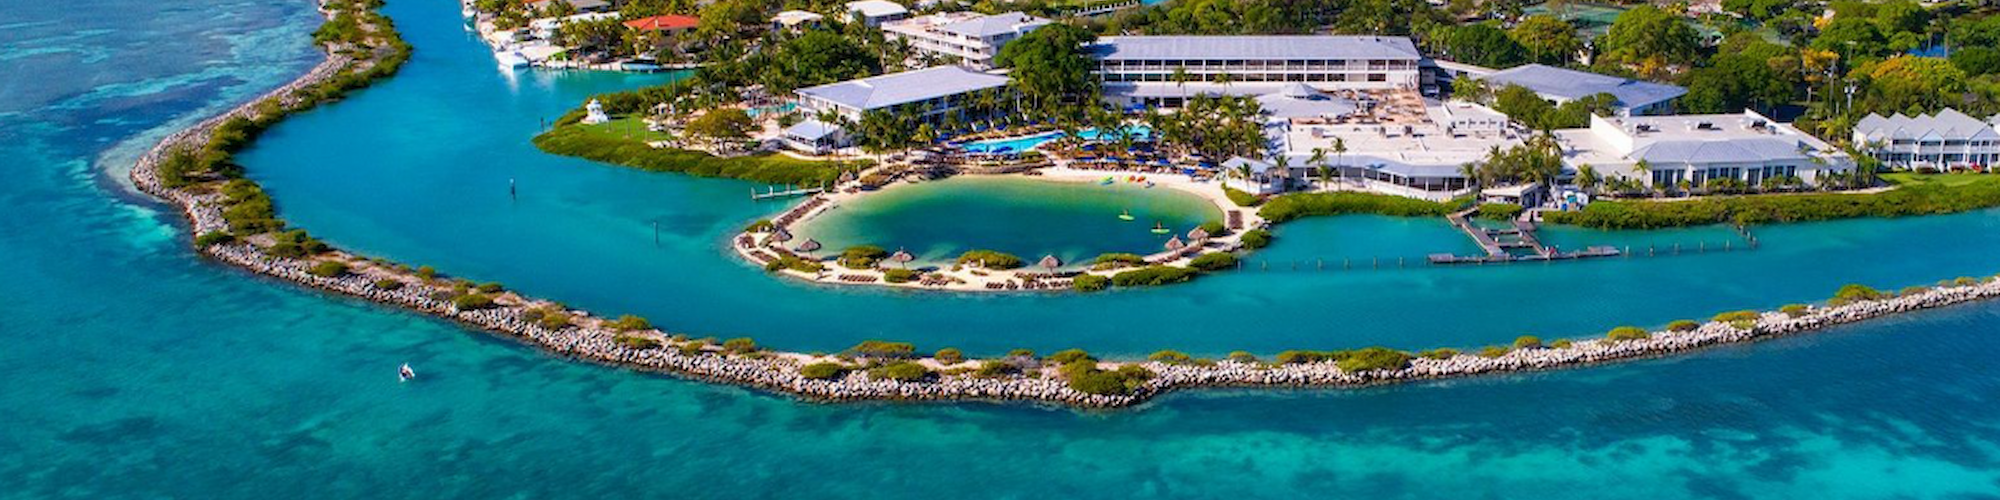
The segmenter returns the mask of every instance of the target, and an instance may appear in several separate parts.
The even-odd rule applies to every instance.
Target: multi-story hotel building
[[[906,40],[917,53],[939,58],[956,59],[958,63],[976,69],[992,69],[994,58],[1004,44],[1050,23],[1050,20],[1016,12],[988,15],[971,12],[955,12],[927,15],[883,24],[882,28],[888,38]]]
[[[1409,38],[1374,36],[1117,36],[1103,38],[1087,49],[1098,62],[1097,72],[1103,81],[1105,98],[1120,106],[1178,107],[1189,96],[1205,94],[1251,95],[1271,94],[1289,83],[1301,83],[1320,90],[1417,88],[1422,55]]]

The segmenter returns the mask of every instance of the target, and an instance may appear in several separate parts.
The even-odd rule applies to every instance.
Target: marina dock
[[[1486,254],[1469,256],[1444,253],[1428,255],[1428,261],[1433,264],[1477,264],[1534,261],[1568,260],[1597,257],[1610,257],[1622,255],[1621,251],[1614,247],[1604,246],[1592,246],[1580,251],[1563,252],[1543,244],[1537,235],[1538,226],[1527,216],[1513,220],[1511,228],[1483,228],[1472,223],[1468,217],[1478,209],[1474,208],[1447,215],[1449,224],[1471,237]],[[1532,252],[1527,255],[1515,255],[1510,249],[1526,249]]]

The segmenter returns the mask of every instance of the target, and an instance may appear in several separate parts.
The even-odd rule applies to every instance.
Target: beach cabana
[[[1057,257],[1051,254],[1052,255],[1047,255],[1039,261],[1039,265],[1051,272],[1063,265],[1063,262]]]
[[[1204,240],[1211,236],[1206,230],[1200,227],[1197,227],[1188,232],[1189,239],[1197,241]]]
[[[778,227],[774,229],[770,238],[774,241],[783,242],[791,240],[793,237],[789,232],[782,227]]]
[[[899,266],[907,267],[907,263],[914,260],[914,256],[903,249],[899,248],[896,252],[889,256],[887,260],[897,262]]]
[[[795,247],[795,251],[802,252],[811,252],[816,251],[822,248],[822,245],[814,239],[809,238]]]
[[[1170,252],[1177,252],[1186,248],[1186,246],[1178,236],[1172,236],[1164,245],[1165,249]]]

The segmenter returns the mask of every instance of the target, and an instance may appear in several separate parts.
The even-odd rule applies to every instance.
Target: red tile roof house
[[[694,17],[681,15],[661,15],[626,21],[622,23],[629,28],[642,31],[660,31],[670,33],[674,33],[694,29],[699,25],[699,19]]]

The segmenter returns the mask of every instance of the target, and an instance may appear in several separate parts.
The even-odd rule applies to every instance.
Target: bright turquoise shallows
[[[1993,498],[1999,495],[2000,305],[1984,304],[1897,318],[1813,336],[1618,366],[1348,391],[1222,391],[1174,395],[1133,411],[1086,413],[1021,405],[820,404],[570,361],[443,321],[257,278],[192,255],[177,215],[126,195],[102,169],[124,166],[178,117],[212,112],[279,84],[312,65],[310,3],[293,0],[15,2],[0,10],[0,60],[34,78],[0,77],[0,157],[9,160],[0,205],[0,498],[378,499],[383,498],[1186,498]],[[449,0],[388,0],[388,11],[418,50],[404,75],[279,129],[249,168],[275,185],[285,215],[340,245],[510,285],[610,313],[636,310],[677,331],[757,338],[782,348],[833,350],[870,336],[993,350],[1019,345],[1137,353],[1168,347],[1205,351],[1505,341],[1521,333],[1577,332],[1820,297],[1849,280],[1891,287],[1950,276],[2000,271],[2000,218],[1992,214],[1757,228],[1768,246],[1756,252],[1559,265],[1392,272],[1289,272],[1283,262],[1475,249],[1436,221],[1369,217],[1320,219],[1285,225],[1279,245],[1257,255],[1274,269],[1213,276],[1190,286],[1082,297],[1013,297],[824,289],[773,279],[725,254],[725,236],[777,207],[747,201],[748,184],[652,174],[541,155],[525,145],[539,118],[556,115],[595,92],[659,79],[582,73],[502,79]],[[1722,241],[1726,229],[1634,234],[1568,231],[1548,235],[1560,244]],[[418,383],[398,384],[394,367],[408,361],[422,374]],[[521,201],[507,202],[506,179],[521,179]],[[651,222],[661,223],[662,245],[651,245]]]
[[[969,249],[988,249],[1011,253],[1033,263],[1045,255],[1054,255],[1065,262],[1076,263],[1109,252],[1148,254],[1164,251],[1163,245],[1172,235],[1183,234],[1204,222],[1221,220],[1221,211],[1201,197],[1165,188],[1119,181],[1112,184],[1060,182],[1013,177],[960,177],[937,182],[892,186],[887,190],[843,204],[801,228],[799,235],[818,239],[829,253],[858,244],[872,244],[891,250],[903,247],[924,262],[946,261]],[[1151,230],[1161,223],[1173,234],[1157,234]],[[1117,216],[1129,212],[1134,220],[1124,221]]]

